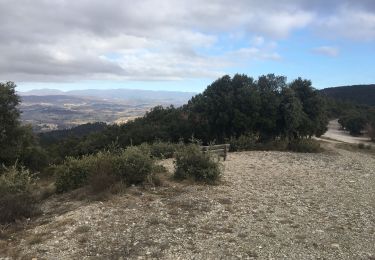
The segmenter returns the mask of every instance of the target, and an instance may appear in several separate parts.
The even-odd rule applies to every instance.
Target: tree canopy
[[[30,126],[22,126],[19,119],[20,115],[20,111],[18,107],[20,99],[15,90],[16,86],[13,82],[6,82],[4,83],[0,83],[0,157],[0,167],[3,165],[8,166],[17,162],[25,165],[33,169],[39,169],[41,166],[46,164],[46,155],[38,145]]]
[[[77,156],[89,153],[94,153],[102,149],[115,145],[123,147],[140,144],[144,142],[154,142],[155,140],[177,142],[181,140],[187,142],[193,137],[199,139],[204,143],[215,142],[219,143],[224,142],[231,138],[237,138],[243,135],[254,135],[262,142],[283,138],[289,140],[310,137],[314,135],[319,136],[324,133],[328,122],[327,118],[324,99],[320,96],[319,92],[312,87],[311,81],[300,78],[288,83],[285,77],[272,74],[262,76],[257,79],[237,73],[233,78],[227,75],[218,79],[208,86],[205,91],[195,96],[185,105],[178,108],[157,106],[140,118],[122,125],[107,126],[104,130],[79,137],[73,136],[49,145],[50,153],[55,154],[61,159],[66,155]]]

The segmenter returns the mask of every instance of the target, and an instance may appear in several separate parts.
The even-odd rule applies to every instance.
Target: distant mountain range
[[[354,103],[375,106],[375,83],[370,85],[362,85],[342,86],[338,87],[326,88],[319,91],[326,96],[338,100],[354,102]]]
[[[165,91],[140,90],[136,89],[93,89],[81,90],[63,91],[55,89],[38,89],[25,92],[18,92],[22,96],[59,96],[63,95],[70,96],[86,97],[90,97],[98,99],[124,100],[141,101],[163,101],[162,104],[168,103],[177,105],[181,105],[187,102],[190,98],[197,93],[191,92]]]

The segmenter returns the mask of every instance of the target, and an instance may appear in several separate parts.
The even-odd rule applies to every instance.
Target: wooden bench
[[[201,147],[202,152],[207,152],[216,154],[220,157],[223,157],[224,161],[226,160],[227,154],[229,152],[230,144],[222,144],[220,145],[202,146]]]

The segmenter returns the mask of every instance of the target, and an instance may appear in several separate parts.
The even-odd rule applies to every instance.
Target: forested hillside
[[[40,139],[44,145],[47,145],[51,143],[56,142],[63,139],[72,138],[81,138],[88,135],[93,133],[100,132],[107,128],[108,126],[106,123],[102,122],[97,122],[95,123],[89,123],[77,126],[70,129],[61,130],[57,130],[41,133],[39,135]]]
[[[53,142],[46,141],[46,136],[41,136],[42,143],[49,143],[45,147],[54,158],[61,160],[66,156],[81,156],[87,154],[91,154],[115,145],[122,148],[132,145],[136,145],[146,142],[151,143],[157,140],[168,142],[189,142],[192,138],[201,140],[205,145],[213,142],[220,143],[238,140],[244,140],[244,135],[248,143],[268,144],[273,148],[275,142],[284,142],[283,147],[288,146],[289,141],[314,136],[321,136],[326,130],[327,121],[326,108],[326,102],[312,86],[311,81],[299,78],[289,83],[287,82],[285,77],[271,74],[262,76],[257,79],[238,74],[233,77],[225,76],[220,78],[207,87],[203,93],[195,96],[184,106],[176,108],[172,106],[168,107],[157,106],[144,116],[122,125],[110,125],[104,131],[93,133],[80,137],[74,136],[57,140]]]
[[[362,135],[363,133],[367,133],[369,137],[373,140],[375,139],[375,85],[355,85],[351,86],[328,88],[319,91],[326,97],[328,108],[328,116],[332,119],[338,118],[342,128],[348,131],[351,135],[356,136]]]
[[[346,86],[327,88],[320,90],[321,93],[330,98],[337,100],[354,102],[354,103],[366,105],[375,106],[375,83],[370,85],[358,85]]]
[[[65,192],[89,185],[94,192],[101,192],[121,183],[126,186],[149,183],[155,186],[158,182],[158,174],[165,171],[155,164],[155,158],[175,158],[175,178],[215,183],[221,176],[219,164],[210,155],[202,154],[200,144],[210,145],[214,143],[230,143],[231,151],[254,150],[271,150],[303,152],[320,152],[320,144],[310,137],[321,136],[326,130],[328,121],[327,108],[336,107],[343,116],[341,103],[336,103],[323,97],[318,90],[314,89],[310,80],[299,78],[287,83],[286,77],[272,74],[264,75],[255,79],[246,75],[237,74],[232,77],[227,75],[218,79],[208,86],[206,90],[190,99],[188,103],[177,108],[173,106],[166,107],[156,106],[143,116],[123,124],[108,125],[104,123],[86,124],[69,130],[57,131],[35,135],[29,127],[21,124],[19,106],[20,98],[16,93],[16,85],[12,82],[0,83],[0,152],[0,193],[3,192],[0,202],[0,222],[13,221],[19,217],[28,217],[33,214],[36,201],[33,174],[39,172],[39,176],[53,177],[53,192]],[[343,117],[348,126],[356,119]],[[351,111],[358,112],[357,108],[350,103]],[[11,205],[18,205],[12,210],[8,210]],[[364,122],[372,122],[368,116]]]

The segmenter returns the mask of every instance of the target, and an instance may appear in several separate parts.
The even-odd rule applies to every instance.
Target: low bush
[[[55,184],[57,192],[63,192],[81,187],[87,184],[88,178],[90,174],[93,170],[97,163],[97,156],[89,155],[91,156],[85,156],[80,159],[69,157],[65,160],[63,164],[60,165],[55,168],[56,180]]]
[[[168,158],[172,158],[174,155],[178,150],[181,145],[179,144],[167,142],[156,142],[151,145],[151,154],[153,157],[165,159]]]
[[[345,130],[349,131],[350,135],[354,136],[358,136],[362,134],[362,132],[365,128],[367,123],[367,120],[363,115],[359,114],[354,113],[341,117],[338,121],[339,123]]]
[[[149,153],[147,153],[138,147],[132,146],[123,151],[116,160],[116,172],[121,178],[123,180],[128,184],[138,184],[143,182],[152,178],[152,172],[154,165],[154,161],[151,157]]]
[[[98,154],[94,155],[85,156],[80,159],[72,158],[67,158],[63,164],[56,167],[55,172],[57,178],[55,183],[57,192],[63,192],[81,187],[89,184],[93,190],[98,192],[105,190],[117,182],[122,181],[128,185],[135,184],[139,184],[148,181],[152,182],[152,175],[154,167],[154,161],[147,150],[136,147],[130,147],[122,151],[114,153],[108,152],[99,152]]]
[[[316,153],[321,152],[321,149],[320,144],[318,141],[311,139],[293,139],[295,140],[291,140],[288,145],[288,149],[291,151],[305,153]]]
[[[23,168],[17,169],[16,165],[5,169],[4,168],[4,172],[0,175],[0,223],[11,222],[21,218],[29,217],[36,213],[38,208],[36,199],[32,192],[34,184],[34,179],[28,170]]]
[[[288,143],[286,139],[279,139],[260,142],[258,136],[250,134],[247,135],[243,135],[238,138],[232,138],[229,140],[230,146],[230,151],[242,151],[263,150],[261,151],[268,150],[272,150],[283,151],[288,149]]]
[[[88,184],[90,187],[93,193],[100,193],[109,189],[115,185],[116,185],[116,183],[120,182],[120,177],[116,175],[115,174],[114,168],[113,161],[111,157],[103,158],[102,156],[101,160],[96,161],[95,165],[92,166],[92,169],[88,177]]]
[[[258,138],[254,135],[249,134],[247,135],[241,135],[241,136],[237,138],[233,137],[229,139],[230,149],[230,151],[243,151],[256,150]]]
[[[198,145],[189,144],[182,148],[176,153],[175,170],[174,177],[179,180],[188,179],[193,179],[194,181],[203,182],[207,183],[212,184],[216,182],[220,179],[221,175],[220,163],[213,158],[209,153],[203,153]]]
[[[268,151],[284,151],[288,150],[288,140],[284,139],[277,139],[275,140],[271,140],[266,142],[260,143],[257,144],[257,150]]]
[[[232,138],[229,140],[230,146],[230,151],[250,151],[254,150],[267,151],[292,151],[297,152],[316,153],[321,151],[320,144],[316,141],[312,139],[305,139],[305,138],[288,141],[288,139],[284,138],[277,139],[265,141],[261,141],[254,135],[244,135],[237,138]]]
[[[179,144],[174,143],[157,141],[151,144],[144,143],[139,146],[140,149],[145,152],[149,152],[153,158],[163,159],[172,158],[181,145]]]

